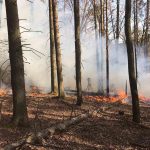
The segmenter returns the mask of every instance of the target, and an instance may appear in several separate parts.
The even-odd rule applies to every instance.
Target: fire
[[[128,96],[124,91],[120,90],[119,90],[117,94],[118,96],[118,100],[121,100],[122,103],[126,103],[125,100]]]
[[[5,89],[0,89],[0,96],[2,97],[7,95],[8,93],[9,92]]]
[[[146,103],[150,103],[150,98],[148,98],[144,96],[139,96],[140,100],[141,101]]]
[[[125,103],[125,101],[124,100],[128,97],[124,91],[119,90],[118,92],[117,90],[117,94],[115,94],[112,96],[85,96],[85,99],[92,100],[100,102],[109,102],[113,103],[116,102]]]
[[[42,93],[42,90],[36,86],[31,86],[30,89],[28,96],[33,97],[42,97],[40,98],[45,97],[46,97],[50,95]]]
[[[100,102],[107,102],[112,103],[119,102],[123,104],[125,104],[129,102],[130,100],[131,102],[131,100],[130,96],[126,95],[126,93],[124,91],[120,90],[119,90],[115,93],[117,94],[110,94],[110,96],[93,96],[89,95],[91,96],[87,96],[83,97],[86,99],[84,100],[88,100]],[[150,104],[150,98],[148,98],[144,96],[139,96],[140,101],[146,103],[146,104]]]

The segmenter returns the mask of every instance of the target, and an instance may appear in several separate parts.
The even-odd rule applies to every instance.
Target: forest
[[[0,149],[5,150],[109,150],[150,150],[150,90],[149,86],[150,80],[150,0],[0,0],[0,101]]]

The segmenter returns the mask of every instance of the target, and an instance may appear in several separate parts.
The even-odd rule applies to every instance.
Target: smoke
[[[1,27],[1,23],[2,17],[1,19],[2,15],[2,10],[3,0],[0,0],[0,29]]]
[[[27,90],[32,84],[39,87],[46,91],[50,91],[50,63],[49,32],[48,7],[47,3],[42,3],[39,1],[34,2],[34,10],[29,2],[25,1],[18,1],[19,11],[19,15],[20,19],[27,19],[20,21],[20,25],[33,31],[42,31],[40,32],[27,32],[22,34],[22,38],[27,43],[31,44],[31,47],[37,50],[43,54],[37,53],[35,54],[31,52],[24,51],[25,61],[30,63],[25,63],[25,70],[26,86]],[[66,10],[66,12],[59,6],[59,13],[61,41],[62,55],[63,68],[64,82],[65,88],[75,89],[75,57],[74,34],[74,25],[72,13],[70,10]],[[110,88],[112,92],[118,89],[125,90],[125,85],[128,80],[128,71],[126,45],[120,42],[118,46],[116,41],[110,41],[109,44],[110,70]],[[83,90],[86,90],[88,84],[87,79],[91,77],[92,90],[97,91],[98,84],[97,79],[97,71],[96,62],[97,64],[96,55],[96,46],[95,35],[94,31],[88,31],[81,34],[82,52],[82,78]],[[141,93],[147,96],[150,96],[148,89],[148,82],[150,77],[149,73],[146,73],[143,68],[145,68],[146,64],[144,56],[139,55],[138,60],[138,70],[139,75],[138,86],[140,93]],[[106,88],[106,58],[105,37],[101,37],[98,42],[99,46],[99,51],[102,51],[103,53],[100,52],[100,61],[103,61],[103,73],[100,72],[103,76],[104,91]],[[2,26],[0,34],[0,40],[8,39],[7,38],[6,19],[2,19]],[[6,18],[5,11],[3,8],[2,18]],[[6,54],[4,59],[8,58],[8,54]],[[128,84],[128,91],[130,91],[129,86],[129,81]],[[138,47],[142,52],[143,48]],[[2,58],[0,61],[3,62]],[[103,41],[103,43],[100,42]],[[103,46],[100,45],[103,44]]]

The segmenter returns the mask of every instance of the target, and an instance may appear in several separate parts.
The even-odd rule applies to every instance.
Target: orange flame
[[[31,88],[29,92],[28,96],[33,97],[42,97],[40,98],[45,97],[50,96],[47,94],[42,93],[42,90],[36,86],[32,86],[29,88]]]
[[[127,103],[123,100],[126,99],[128,97],[124,91],[118,90],[120,91],[116,92],[118,93],[113,96],[108,96],[110,97],[104,96],[85,96],[85,99],[92,100],[100,102],[106,102],[115,103],[113,102]]]
[[[4,89],[0,89],[0,96],[2,97],[7,95],[8,93],[8,91]]]
[[[148,98],[144,96],[139,95],[141,96],[139,96],[140,100],[140,101],[148,103],[150,103],[150,98]]]

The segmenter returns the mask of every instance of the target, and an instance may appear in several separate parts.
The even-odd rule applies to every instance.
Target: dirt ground
[[[131,107],[130,105],[117,103],[98,102],[91,100],[84,100],[84,103],[82,107],[75,106],[75,99],[71,97],[68,97],[63,101],[51,95],[45,95],[41,96],[35,95],[37,96],[28,96],[27,98],[30,127],[18,128],[14,127],[9,123],[11,118],[12,106],[12,97],[10,96],[1,97],[0,100],[3,101],[2,110],[2,115],[0,123],[0,146],[1,148],[26,136],[31,132],[37,132],[47,128],[54,124],[61,122],[64,120],[68,119],[86,112],[88,110],[99,110],[99,112],[91,117],[90,117],[79,123],[70,127],[64,132],[55,134],[52,138],[46,139],[44,145],[35,146],[31,145],[26,145],[20,149],[29,150],[31,149],[36,150],[48,150],[46,149],[55,150],[110,150],[128,150],[145,149],[150,150],[150,106],[142,106],[141,111],[142,125],[138,125],[132,122]]]

